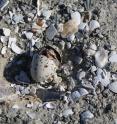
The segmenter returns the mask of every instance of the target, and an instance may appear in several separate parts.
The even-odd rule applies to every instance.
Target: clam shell
[[[100,26],[99,22],[95,20],[91,20],[89,24],[89,28],[91,32],[98,28],[100,28]]]
[[[117,93],[117,81],[114,82],[109,84],[108,88],[112,91],[112,92]]]
[[[100,68],[103,68],[108,62],[108,53],[105,49],[101,49],[97,51],[95,55],[95,61],[96,65]]]

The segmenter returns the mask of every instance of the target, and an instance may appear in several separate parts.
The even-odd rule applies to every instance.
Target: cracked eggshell
[[[48,82],[54,80],[54,79],[57,75],[56,71],[58,68],[58,67],[52,59],[50,59],[43,55],[35,54],[33,57],[33,59],[31,65],[31,75],[34,81],[35,80],[37,82]]]
[[[91,20],[89,24],[89,29],[91,32],[98,28],[100,28],[100,26],[99,22],[95,20]]]

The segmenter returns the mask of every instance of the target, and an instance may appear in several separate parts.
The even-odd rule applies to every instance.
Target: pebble
[[[108,51],[105,50],[105,49],[101,49],[97,51],[95,55],[95,61],[96,65],[100,68],[103,68],[108,62]]]
[[[85,77],[86,73],[85,71],[81,71],[81,72],[78,71],[77,75],[77,79],[81,80]]]
[[[85,96],[86,95],[90,93],[86,90],[87,89],[82,88],[81,88],[78,90],[81,96]]]
[[[63,111],[62,115],[65,117],[67,117],[74,114],[75,113],[71,110],[73,109],[67,109]]]
[[[87,55],[90,56],[91,56],[95,55],[97,48],[98,47],[94,44],[90,44],[89,49],[87,51]]]
[[[75,102],[77,102],[81,96],[81,94],[77,91],[75,91],[71,93],[71,99]]]
[[[117,81],[110,83],[108,87],[112,92],[117,93]]]
[[[17,24],[21,22],[23,22],[23,15],[21,14],[14,14],[12,17],[12,24]]]
[[[36,117],[36,113],[32,112],[26,112],[28,116],[32,119],[35,119]]]
[[[48,40],[52,40],[55,36],[57,33],[57,31],[54,25],[52,24],[48,27],[50,28],[47,28],[46,32],[46,36]]]
[[[3,28],[3,31],[4,35],[8,37],[9,35],[10,37],[11,30],[7,28]]]
[[[75,36],[73,33],[72,35],[68,36],[67,35],[67,40],[72,42],[73,40],[74,42]]]
[[[70,49],[72,46],[70,42],[66,42],[68,43],[65,45],[67,45],[67,49]]]
[[[9,1],[10,0],[5,1],[7,0],[1,0],[0,5],[0,9],[2,12],[4,8],[8,5]]]
[[[82,113],[81,114],[81,119],[83,120],[87,119],[91,119],[94,118],[94,115],[88,110]]]

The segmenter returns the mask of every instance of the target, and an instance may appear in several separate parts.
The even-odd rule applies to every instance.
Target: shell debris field
[[[117,31],[116,24],[117,20],[116,16],[117,8],[117,4],[116,0],[104,0],[106,1],[98,0],[59,0],[17,0],[0,0],[0,124],[43,124],[101,124],[105,123],[108,124],[114,123],[117,118],[117,37],[116,33]]]

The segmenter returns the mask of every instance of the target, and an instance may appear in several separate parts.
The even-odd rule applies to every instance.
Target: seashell
[[[81,114],[81,119],[83,120],[87,119],[91,119],[94,118],[94,115],[88,110],[82,113]]]
[[[95,20],[91,20],[89,24],[89,29],[91,32],[98,28],[100,28],[100,26],[99,22]]]
[[[110,83],[108,87],[112,92],[117,93],[117,81]]]
[[[7,48],[8,47],[4,46],[1,51],[1,54],[4,55],[7,53]]]
[[[18,39],[11,37],[9,37],[8,46],[8,48],[12,48],[11,47],[12,42],[16,43],[16,40]]]
[[[78,30],[78,25],[76,20],[74,19],[72,19],[70,20],[63,25],[63,31],[61,32],[61,36],[64,38],[66,38],[71,35],[76,33]]]
[[[86,95],[90,93],[86,90],[87,89],[82,88],[81,88],[78,90],[81,96],[85,96]]]
[[[37,82],[50,82],[54,80],[55,82],[55,80],[59,81],[58,80],[57,76],[58,77],[56,72],[58,68],[58,66],[60,63],[61,58],[60,57],[59,53],[53,48],[49,46],[44,48],[43,48],[41,52],[39,53],[41,54],[35,53],[37,54],[34,54],[31,65],[31,75],[34,81],[35,80]]]
[[[43,107],[47,109],[55,109],[56,107],[57,106],[53,103],[51,102],[47,102],[45,103],[44,103]]]
[[[72,20],[76,20],[77,26],[80,25],[81,21],[81,14],[78,12],[75,12],[71,13],[71,18]]]
[[[95,55],[95,61],[96,65],[100,68],[103,68],[108,62],[108,51],[104,49],[101,49],[97,51]]]
[[[28,32],[25,31],[21,33],[24,34],[28,40],[31,40],[33,36],[33,33],[32,32]]]
[[[110,82],[110,72],[105,71],[107,70],[98,69],[97,71],[97,75],[94,79],[94,84],[95,86],[100,82],[103,86],[107,87],[107,86]]]
[[[12,51],[16,53],[17,54],[22,54],[24,52],[19,46],[18,47],[14,41],[13,43],[12,41],[11,46]]]
[[[70,41],[74,41],[75,37],[75,35],[73,34],[69,36],[67,36],[67,40]]]
[[[3,28],[3,34],[6,36],[10,36],[11,30],[7,28]]]
[[[109,60],[111,63],[115,63],[113,62],[117,63],[117,54],[115,53],[114,53],[110,55]]]
[[[73,109],[67,109],[63,111],[62,115],[65,117],[67,117],[74,114],[75,113],[71,110]]]
[[[95,55],[97,48],[98,47],[94,44],[90,44],[89,49],[87,51],[87,55],[90,56],[91,56]]]
[[[7,43],[8,39],[6,36],[2,36],[1,35],[0,40],[2,43]]]
[[[76,102],[80,99],[81,95],[78,91],[75,91],[71,93],[71,99],[75,102]]]

